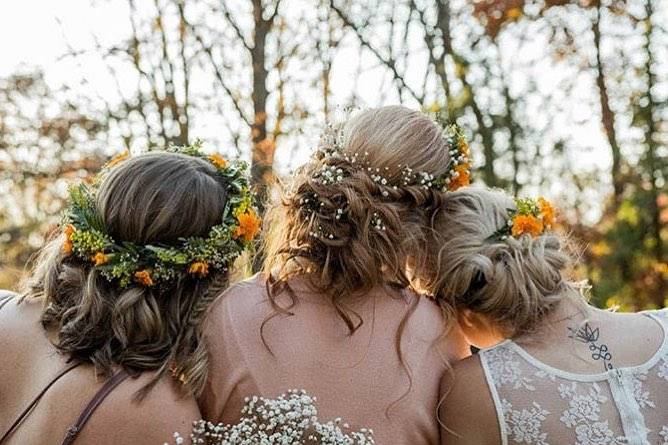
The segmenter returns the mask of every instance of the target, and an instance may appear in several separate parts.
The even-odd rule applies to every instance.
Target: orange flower
[[[455,191],[460,188],[466,186],[470,185],[470,164],[466,163],[456,165],[455,170],[459,176],[451,178],[451,181],[448,185],[448,191]]]
[[[72,224],[68,224],[64,229],[65,240],[63,244],[63,251],[68,255],[72,253],[73,251],[73,243],[71,239],[71,235],[75,232],[75,228]]]
[[[518,215],[513,219],[512,234],[514,237],[518,237],[524,234],[529,234],[535,237],[541,235],[544,229],[543,222],[538,218],[531,215]]]
[[[515,8],[511,8],[506,11],[506,17],[512,20],[521,17],[523,13],[521,8],[517,7],[513,7]]]
[[[541,215],[542,215],[545,226],[549,228],[554,225],[555,221],[555,210],[551,203],[544,198],[538,198],[538,203]]]
[[[239,223],[234,234],[234,238],[243,237],[246,242],[253,240],[259,232],[261,223],[261,220],[253,209],[250,209],[245,212],[238,215],[237,219]]]
[[[218,154],[213,154],[208,157],[208,158],[212,164],[218,168],[218,169],[222,169],[226,167],[227,163],[226,159],[222,156]]]
[[[149,287],[154,285],[154,283],[151,277],[150,271],[145,269],[144,270],[138,271],[134,275],[137,281],[143,285]]]
[[[98,252],[92,257],[92,260],[95,264],[95,266],[106,264],[109,260],[107,255],[106,255],[102,252]]]
[[[464,138],[460,138],[459,143],[459,151],[467,157],[470,155],[470,151],[469,146],[467,142]]]
[[[208,263],[204,262],[195,262],[190,265],[188,271],[190,274],[197,275],[201,278],[205,277],[208,275],[209,271],[209,267]]]
[[[118,164],[126,159],[130,156],[130,152],[126,149],[125,151],[117,155],[110,160],[105,166],[106,168],[110,168]]]

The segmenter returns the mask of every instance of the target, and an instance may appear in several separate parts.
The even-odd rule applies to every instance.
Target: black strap
[[[124,371],[120,371],[111,378],[104,385],[94,396],[82,412],[75,424],[70,427],[61,445],[71,445],[76,439],[78,435],[87,423],[94,412],[114,389],[121,383],[128,378],[128,374]]]
[[[4,444],[30,413],[49,389],[59,380],[68,373],[80,365],[82,363],[75,363],[66,368],[56,375],[39,393],[19,416],[9,429],[0,439],[0,445]]]

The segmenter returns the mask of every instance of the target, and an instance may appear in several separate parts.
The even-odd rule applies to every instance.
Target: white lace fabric
[[[503,445],[520,444],[553,445],[557,444],[594,445],[668,445],[668,310],[645,313],[663,326],[664,338],[661,348],[646,362],[640,366],[616,368],[603,373],[587,375],[571,373],[554,368],[536,359],[513,341],[508,340],[494,347],[480,352],[482,366],[495,403]]]

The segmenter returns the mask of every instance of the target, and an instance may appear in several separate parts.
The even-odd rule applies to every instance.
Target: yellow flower
[[[188,271],[190,274],[197,275],[201,278],[205,277],[208,275],[209,271],[209,267],[208,263],[204,262],[195,262],[190,265]]]
[[[431,112],[432,113],[436,113],[440,112],[442,107],[441,106],[438,102],[434,102],[428,107],[427,111]]]
[[[212,164],[218,168],[219,169],[223,169],[227,166],[227,162],[225,158],[222,156],[218,154],[213,154],[208,157],[208,158]]]
[[[145,270],[137,271],[134,275],[135,277],[138,282],[145,286],[153,286],[154,284],[149,270],[143,269]]]
[[[106,255],[102,252],[98,252],[92,257],[92,260],[95,264],[95,266],[106,264],[109,260],[107,255]]]
[[[65,240],[63,244],[63,251],[68,255],[72,253],[73,251],[73,243],[71,239],[71,235],[75,232],[75,228],[72,224],[68,224],[63,231],[65,236]]]
[[[512,230],[511,232],[514,237],[518,237],[524,234],[529,234],[535,237],[543,233],[544,227],[543,222],[538,218],[532,215],[517,215],[513,220]]]
[[[545,226],[549,228],[554,225],[555,221],[555,210],[551,203],[541,196],[538,200],[538,203],[541,215],[542,215]]]
[[[130,152],[126,149],[125,151],[117,155],[110,160],[105,166],[105,168],[110,168],[118,164],[126,159],[130,156]]]
[[[455,170],[458,174],[458,176],[451,178],[451,181],[448,185],[448,191],[455,191],[462,187],[470,185],[470,164],[466,163],[456,165]]]
[[[243,237],[246,242],[253,240],[259,232],[261,223],[261,220],[253,209],[249,209],[245,212],[237,215],[238,225],[234,234],[234,238]]]

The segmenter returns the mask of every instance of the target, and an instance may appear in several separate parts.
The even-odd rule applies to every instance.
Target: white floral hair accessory
[[[320,180],[324,185],[343,181],[343,169],[328,164],[329,159],[340,158],[366,172],[376,183],[393,188],[412,186],[420,186],[426,189],[435,189],[443,191],[453,191],[471,184],[471,167],[472,163],[469,145],[462,131],[458,125],[447,121],[440,113],[432,116],[434,122],[442,128],[443,136],[447,143],[447,148],[450,159],[446,172],[439,176],[435,176],[426,172],[416,171],[407,166],[403,167],[401,181],[397,184],[384,177],[382,169],[370,167],[366,161],[368,153],[355,153],[351,155],[342,154],[345,141],[342,125],[328,124],[321,136],[319,145],[313,157],[324,163],[319,171],[314,172],[314,179]]]

